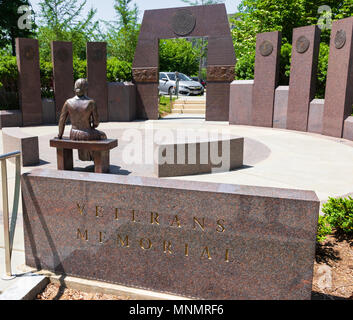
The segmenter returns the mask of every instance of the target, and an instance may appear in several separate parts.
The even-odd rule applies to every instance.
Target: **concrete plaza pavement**
[[[118,174],[144,176],[153,176],[153,164],[133,164],[124,162],[122,154],[130,142],[123,137],[127,132],[136,133],[141,132],[144,140],[152,136],[159,130],[171,130],[171,132],[193,130],[206,133],[226,131],[232,135],[245,137],[244,152],[244,168],[228,172],[207,174],[170,178],[174,179],[268,187],[310,190],[315,191],[321,202],[325,202],[329,197],[345,196],[353,193],[353,143],[347,140],[327,137],[321,135],[278,129],[244,126],[232,126],[225,122],[207,122],[198,115],[170,115],[165,118],[157,121],[136,121],[128,123],[101,123],[98,129],[106,132],[109,138],[119,138],[119,146],[111,152],[112,174]],[[20,129],[32,135],[38,135],[41,161],[40,165],[22,168],[22,173],[28,172],[36,168],[56,169],[56,150],[49,147],[49,140],[57,135],[57,125],[49,126],[25,127]],[[13,254],[13,273],[19,273],[24,262],[24,253],[22,211],[22,205],[20,202]],[[8,180],[10,212],[11,212],[15,177],[15,165],[8,161]],[[4,274],[4,246],[2,220],[2,213],[0,213],[0,275]],[[79,161],[75,152],[74,161],[75,170],[93,170],[93,166],[89,163]],[[0,294],[21,278],[9,281],[0,280]],[[0,150],[2,153],[2,134],[0,130]],[[69,134],[70,126],[66,126],[65,135]],[[0,197],[0,209],[2,212],[2,201]]]

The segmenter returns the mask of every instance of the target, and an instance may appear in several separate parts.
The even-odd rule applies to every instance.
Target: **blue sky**
[[[140,12],[140,19],[142,19],[143,13],[144,10],[155,9],[168,8],[185,6],[189,5],[180,0],[136,0],[133,2],[138,5]],[[87,9],[93,7],[97,9],[97,13],[96,18],[106,20],[115,20],[115,13],[113,9],[114,0],[87,0]],[[242,0],[225,0],[224,3],[226,4],[227,12],[229,13],[233,13],[237,11],[237,7]],[[38,9],[38,4],[41,0],[30,0],[31,4],[36,12]]]

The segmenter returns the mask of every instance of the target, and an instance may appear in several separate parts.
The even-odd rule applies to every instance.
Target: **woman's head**
[[[85,79],[81,79],[83,78],[79,79],[75,82],[75,86],[74,91],[75,89],[75,94],[80,97],[81,96],[87,95],[88,85],[88,81]]]

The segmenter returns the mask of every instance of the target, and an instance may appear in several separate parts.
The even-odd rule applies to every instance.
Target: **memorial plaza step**
[[[172,112],[174,114],[200,114],[205,115],[206,111],[206,99],[204,96],[203,98],[197,97],[191,97],[187,96],[189,97],[184,97],[180,98],[175,101],[174,100]]]
[[[172,110],[172,114],[200,114],[205,115],[205,109],[193,109],[173,108]]]

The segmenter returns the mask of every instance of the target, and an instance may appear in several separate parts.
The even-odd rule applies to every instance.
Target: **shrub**
[[[330,226],[344,233],[353,233],[353,200],[351,197],[345,198],[332,198],[330,197],[328,202],[324,204],[322,210],[325,215],[325,217]]]
[[[54,97],[53,84],[53,67],[51,62],[40,60],[40,75],[41,87],[42,97],[48,98],[52,98]]]
[[[107,59],[107,80],[111,82],[119,81],[123,82],[124,81],[131,81],[132,79],[132,67],[131,63],[125,61],[121,61],[115,57],[112,57]]]
[[[17,86],[18,72],[17,67],[16,58],[10,55],[4,55],[0,54],[0,109],[4,110],[17,109],[19,108],[19,103],[18,99]]]
[[[318,225],[317,238],[317,242],[322,242],[326,239],[327,235],[331,234],[332,230],[332,229],[325,216],[319,216]]]
[[[81,78],[86,78],[87,76],[86,74],[87,62],[86,60],[82,60],[76,57],[74,57],[73,61],[73,65],[74,81],[75,81]]]
[[[6,90],[7,91],[16,91],[17,89],[17,85],[18,71],[17,67],[16,58],[12,56],[6,55],[4,56],[0,55],[0,88],[2,88]]]

